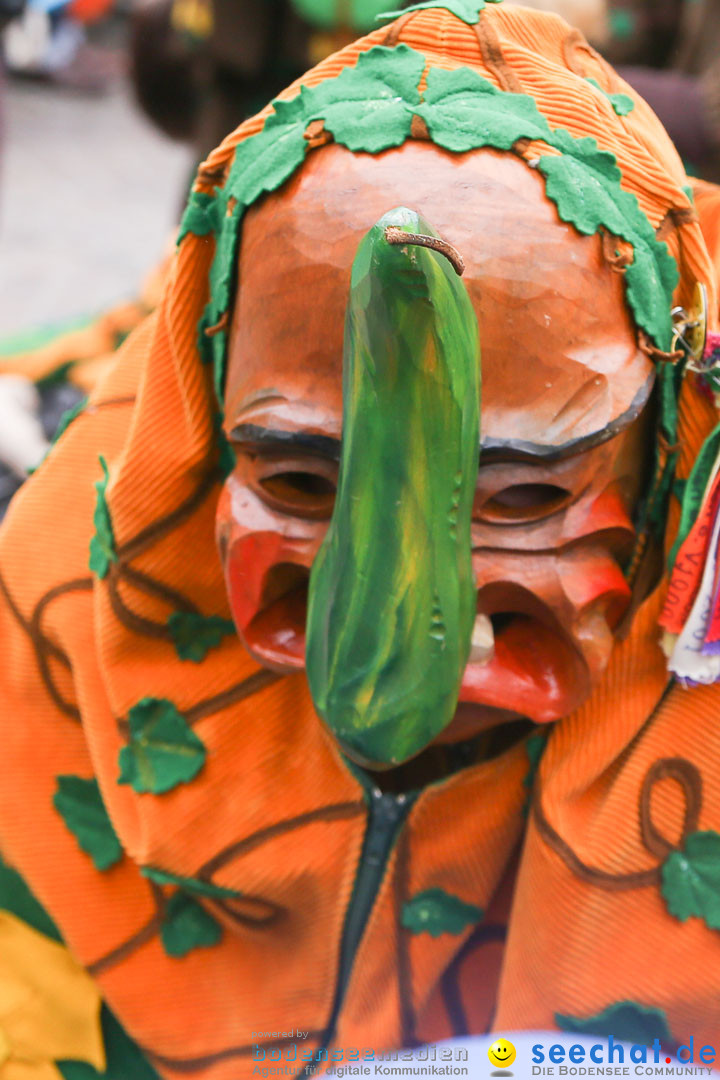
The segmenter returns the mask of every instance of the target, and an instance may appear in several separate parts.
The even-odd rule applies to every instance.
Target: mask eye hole
[[[279,511],[298,516],[317,518],[329,517],[332,512],[336,490],[334,482],[326,476],[310,471],[285,469],[258,478],[256,482],[259,492],[266,503]]]
[[[572,500],[572,493],[554,484],[537,483],[511,485],[496,492],[481,505],[478,514],[481,520],[495,524],[520,524],[543,519],[565,507]]]

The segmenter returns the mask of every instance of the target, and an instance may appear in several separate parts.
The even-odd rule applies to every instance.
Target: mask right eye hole
[[[539,484],[521,484],[511,485],[496,492],[482,503],[476,511],[478,519],[494,524],[522,524],[540,520],[557,512],[567,506],[572,499],[572,493],[556,485],[541,483]]]

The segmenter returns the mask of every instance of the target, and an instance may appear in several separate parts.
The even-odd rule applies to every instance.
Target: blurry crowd
[[[373,27],[379,12],[404,5],[384,0],[0,0],[0,22],[5,66],[11,77],[45,79],[63,88],[92,93],[103,89],[127,72],[142,109],[167,135],[191,143],[199,159],[245,116],[259,109],[283,86],[331,52]],[[720,0],[524,0],[526,6],[553,10],[581,29],[588,39],[652,105],[673,137],[691,172],[720,179]]]

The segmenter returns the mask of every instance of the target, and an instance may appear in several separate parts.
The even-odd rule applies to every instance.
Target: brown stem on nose
[[[385,230],[385,238],[388,243],[395,245],[413,245],[426,247],[437,251],[448,259],[459,276],[463,274],[465,267],[464,260],[458,251],[448,242],[438,237],[422,234],[409,233],[396,226],[388,226]]]

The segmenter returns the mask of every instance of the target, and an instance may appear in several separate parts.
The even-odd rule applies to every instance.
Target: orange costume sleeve
[[[685,902],[683,867],[704,844],[720,848],[720,688],[683,689],[671,684],[657,636],[666,580],[644,601],[592,699],[550,732],[528,809],[537,744],[524,742],[428,787],[398,810],[350,771],[314,714],[303,674],[281,677],[256,666],[233,633],[212,527],[222,480],[211,372],[200,360],[197,329],[209,296],[214,237],[191,228],[179,245],[160,307],[128,337],[84,409],[14,501],[0,535],[0,724],[4,774],[0,790],[0,852],[24,877],[116,1014],[162,1077],[241,1080],[258,1064],[333,1047],[395,1048],[495,1028],[598,1030],[623,1008],[650,1038],[712,1040],[720,1029],[720,943],[716,901]],[[552,126],[595,139],[617,157],[623,181],[679,262],[678,302],[687,302],[696,280],[708,285],[713,327],[718,323],[715,272],[674,151],[651,111],[638,98],[630,115],[617,115],[587,78],[612,92],[628,89],[562,19],[489,4],[474,25],[440,9],[412,11],[325,61],[302,80],[309,87],[334,77],[373,46],[409,45],[438,67],[472,66],[503,91],[531,95]],[[680,395],[680,479],[686,476],[717,415],[689,376]],[[241,125],[201,167],[195,191],[211,198],[240,144],[262,128],[267,111]],[[667,546],[677,530],[678,506],[672,501]],[[313,131],[306,152],[321,153],[322,136]]]

